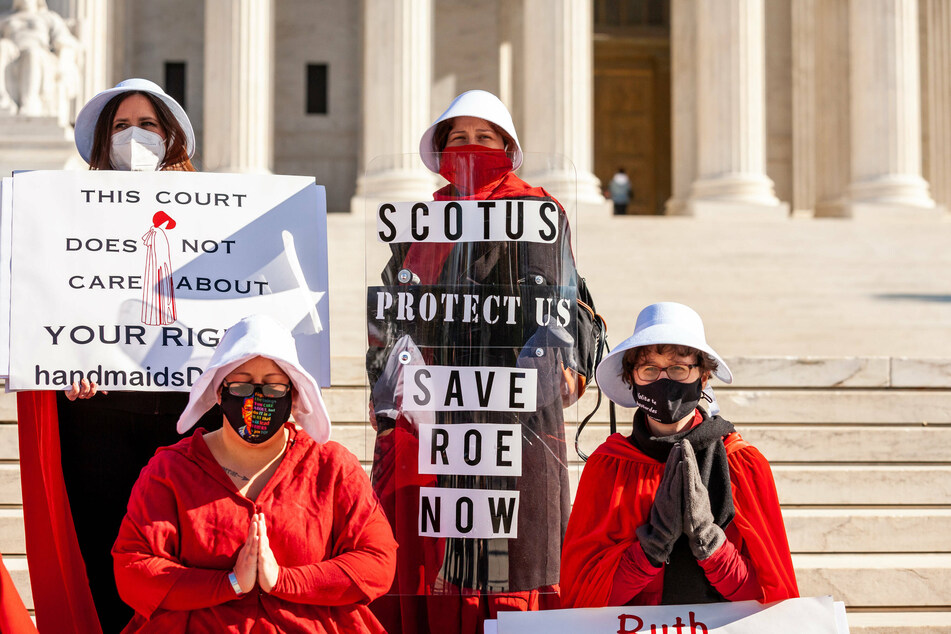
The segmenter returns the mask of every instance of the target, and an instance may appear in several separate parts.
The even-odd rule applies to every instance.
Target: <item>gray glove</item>
[[[656,492],[650,515],[650,521],[636,529],[636,534],[648,559],[657,568],[667,560],[677,539],[683,534],[683,474],[681,446],[679,442],[672,447],[664,468],[664,474]]]
[[[722,529],[715,524],[711,510],[708,491],[702,482],[695,454],[689,441],[685,439],[683,443],[683,510],[683,529],[688,538],[690,548],[695,558],[699,561],[708,558],[723,544],[726,538]]]

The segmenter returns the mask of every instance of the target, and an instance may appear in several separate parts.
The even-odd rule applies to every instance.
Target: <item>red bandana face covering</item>
[[[503,149],[492,149],[476,144],[446,147],[441,155],[439,173],[458,189],[468,193],[473,193],[498,180],[512,170],[512,161]]]

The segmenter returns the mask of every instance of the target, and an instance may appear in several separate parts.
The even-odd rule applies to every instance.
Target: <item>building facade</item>
[[[498,94],[511,109],[525,150],[567,156],[576,174],[551,173],[532,180],[557,189],[561,181],[575,182],[579,205],[603,205],[602,188],[618,166],[625,166],[633,183],[632,213],[709,215],[742,214],[782,217],[792,212],[822,216],[896,215],[938,217],[951,196],[951,37],[951,6],[940,0],[412,0],[47,0],[49,8],[64,16],[85,49],[78,102],[130,75],[153,79],[182,101],[196,128],[201,169],[314,175],[326,187],[331,211],[361,210],[364,197],[429,195],[433,178],[417,164],[377,170],[374,157],[414,152],[423,130],[459,92],[479,87]]]

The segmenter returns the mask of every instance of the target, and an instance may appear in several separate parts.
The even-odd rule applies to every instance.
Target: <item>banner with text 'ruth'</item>
[[[325,194],[312,177],[187,173],[181,172],[39,171],[19,174],[13,178],[12,210],[5,204],[4,217],[12,212],[9,386],[13,389],[62,389],[77,379],[90,378],[106,390],[187,391],[200,375],[225,329],[246,315],[268,313],[293,331],[303,366],[323,385],[329,385],[329,329]]]
[[[764,605],[756,601],[732,602],[695,605],[634,606],[556,610],[533,612],[499,612],[498,621],[486,622],[485,634],[524,634],[538,632],[548,634],[574,634],[580,632],[593,634],[713,634],[849,634],[844,605],[829,596],[796,598]]]

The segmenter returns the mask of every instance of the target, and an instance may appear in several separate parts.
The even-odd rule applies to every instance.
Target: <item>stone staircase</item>
[[[725,417],[770,460],[781,500],[801,593],[805,596],[830,594],[846,603],[853,634],[932,634],[951,632],[951,393],[951,361],[871,357],[867,358],[727,358],[738,382],[732,386],[714,385]],[[24,544],[13,394],[0,395],[0,552],[26,603],[32,607]],[[324,393],[335,426],[334,439],[345,444],[368,465],[372,457],[373,433],[365,423],[367,399],[361,358],[334,358],[334,387]],[[582,433],[581,449],[589,454],[608,434],[608,409],[606,401]],[[565,417],[577,421],[593,407],[595,393],[591,391]],[[570,445],[571,477],[574,486],[583,466]],[[620,431],[629,430],[631,411],[618,410]],[[568,437],[573,440],[576,425],[569,424]]]

